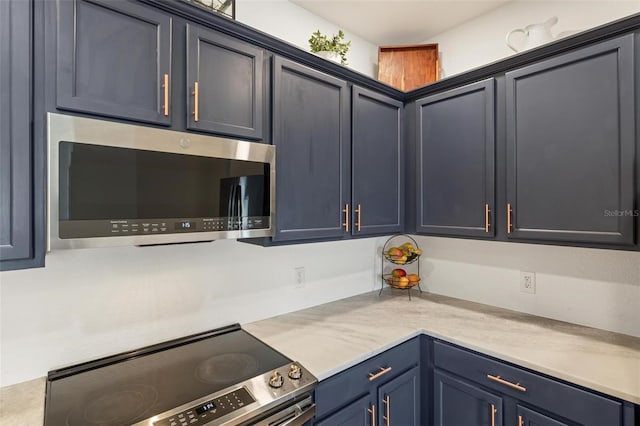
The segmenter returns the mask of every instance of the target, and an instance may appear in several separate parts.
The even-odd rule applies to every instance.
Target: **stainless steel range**
[[[303,367],[257,339],[236,325],[226,327],[82,364],[49,372],[47,382],[44,426],[77,425],[124,426],[195,426],[199,425],[284,426],[300,426],[310,424],[316,410],[313,401],[313,391],[317,383],[316,378]]]

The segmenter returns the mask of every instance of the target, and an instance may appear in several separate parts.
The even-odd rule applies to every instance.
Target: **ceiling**
[[[321,0],[290,0],[290,1],[356,35],[376,45],[413,44],[423,42],[433,36],[502,5],[511,0]]]

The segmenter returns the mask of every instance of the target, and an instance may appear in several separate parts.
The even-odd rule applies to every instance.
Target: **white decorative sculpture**
[[[550,30],[552,26],[558,22],[558,18],[554,16],[542,23],[529,25],[522,29],[515,29],[507,33],[506,38],[506,43],[509,48],[516,52],[519,52],[533,48],[549,42],[555,39]],[[515,47],[510,40],[511,36],[516,33],[522,33],[526,37],[524,45],[520,48]]]

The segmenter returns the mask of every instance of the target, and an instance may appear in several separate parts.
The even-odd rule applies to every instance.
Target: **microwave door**
[[[239,178],[235,177],[221,179],[220,186],[220,216],[228,218],[227,229],[233,229],[233,219],[240,214],[239,198],[241,195]]]

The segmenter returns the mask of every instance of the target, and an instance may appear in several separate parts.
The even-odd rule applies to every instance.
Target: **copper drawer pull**
[[[513,227],[512,219],[512,215],[513,211],[512,206],[509,202],[507,205],[507,232],[509,235],[512,231]]]
[[[361,230],[361,217],[362,209],[360,204],[358,204],[358,206],[355,212],[357,215],[357,217],[356,228],[359,233]]]
[[[390,398],[388,394],[383,401],[383,402],[385,405],[385,409],[386,415],[382,417],[386,422],[386,426],[389,426],[390,424]]]
[[[194,83],[194,90],[192,93],[194,97],[194,111],[193,113],[194,117],[194,121],[197,122],[199,121],[199,82],[197,81],[195,82]]]
[[[490,229],[490,215],[491,211],[488,204],[485,204],[485,232],[488,233],[489,233]]]
[[[385,374],[386,374],[392,370],[392,367],[388,367],[384,368],[385,367],[380,367],[380,370],[376,373],[369,373],[369,381],[372,381],[376,379]]]
[[[371,415],[371,426],[375,426],[376,421],[375,414],[375,404],[372,404],[368,411]]]
[[[524,426],[524,423],[523,418],[520,414],[518,417],[518,426]]]
[[[495,426],[495,415],[497,410],[496,409],[494,404],[491,404],[491,426]]]
[[[168,74],[164,74],[164,79],[162,87],[163,87],[164,91],[164,106],[163,108],[164,116],[168,116],[169,114],[169,76]]]
[[[342,212],[345,213],[345,222],[342,224],[345,229],[345,232],[349,232],[349,204],[346,204],[344,209],[342,209]]]
[[[526,392],[526,388],[520,385],[520,383],[512,383],[503,379],[499,376],[487,375],[488,379],[501,384],[512,388],[522,392]]]

